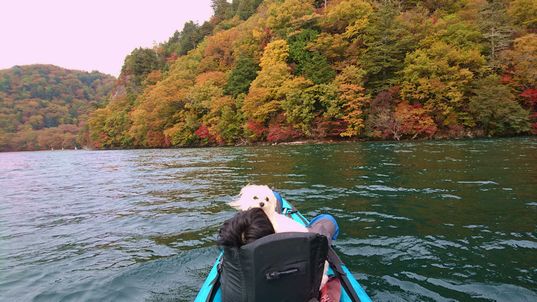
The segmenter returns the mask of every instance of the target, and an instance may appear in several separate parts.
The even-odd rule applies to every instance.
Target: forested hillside
[[[213,0],[214,16],[201,26],[191,22],[167,41],[151,49],[136,49],[127,57],[119,80],[122,87],[107,106],[94,112],[89,120],[85,141],[90,146],[100,148],[118,148],[217,145],[286,141],[300,139],[344,139],[348,138],[401,139],[493,136],[537,133],[537,0],[490,1],[484,0],[403,1],[331,0],[234,0],[230,3],[224,0]]]
[[[57,149],[81,147],[77,139],[80,128],[84,126],[90,112],[94,111],[97,107],[105,105],[115,81],[114,77],[96,72],[85,72],[68,70],[50,65],[31,65],[27,66],[16,66],[10,69],[0,70],[0,151]]]

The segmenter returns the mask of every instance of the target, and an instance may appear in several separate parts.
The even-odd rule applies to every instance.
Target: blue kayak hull
[[[216,260],[201,288],[194,302],[204,302],[208,301],[213,302],[221,302],[221,291],[218,289],[212,300],[208,300],[214,285],[214,281],[217,276],[217,264],[222,256],[221,253]],[[346,275],[349,276],[349,279],[354,291],[355,291],[361,302],[371,302],[370,298],[362,287],[345,265],[343,265],[342,268]],[[298,211],[292,211],[293,207],[284,199],[282,197],[283,213],[286,214],[296,221],[304,225],[308,224],[308,220],[303,217]],[[345,290],[343,286],[341,289],[341,295],[340,302],[352,302],[350,295]]]

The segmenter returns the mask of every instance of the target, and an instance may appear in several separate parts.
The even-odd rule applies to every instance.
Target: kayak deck
[[[218,272],[217,264],[219,263],[222,253],[217,258],[201,288],[194,302],[202,302],[211,301],[220,302],[222,301],[220,288],[219,290],[218,288],[212,300],[209,300],[214,282],[217,276]],[[361,302],[370,302],[371,300],[365,291],[345,265],[340,266],[343,271],[348,277],[353,288]],[[282,213],[290,217],[294,220],[306,226],[309,222],[304,216],[297,211],[282,197]],[[351,297],[342,285],[340,302],[352,302]],[[328,274],[332,274],[334,273],[330,267]]]

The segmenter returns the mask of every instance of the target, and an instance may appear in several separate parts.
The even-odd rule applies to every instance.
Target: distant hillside
[[[151,49],[136,49],[127,58],[119,81],[121,87],[107,106],[92,112],[85,135],[88,145],[98,148],[126,148],[241,144],[256,142],[277,142],[301,139],[420,139],[512,135],[537,133],[537,0],[446,0],[442,1],[296,0],[212,0],[214,16],[201,26],[190,22],[166,42]]]
[[[27,66],[16,66],[12,68],[0,71],[0,151],[58,149],[80,147],[77,137],[80,129],[85,125],[89,113],[93,111],[98,107],[105,105],[115,82],[114,77],[97,72],[87,72],[68,70],[50,65],[31,65]]]

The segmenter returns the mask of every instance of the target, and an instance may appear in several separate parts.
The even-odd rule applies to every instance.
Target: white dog
[[[230,206],[238,210],[244,211],[256,207],[263,209],[265,213],[271,222],[276,233],[287,232],[308,232],[308,229],[304,226],[290,218],[282,214],[276,212],[276,207],[278,203],[273,191],[267,185],[247,185],[241,189],[239,198],[235,201],[229,203]],[[324,270],[320,288],[324,286],[328,280],[327,272],[328,266],[328,262],[325,262]]]
[[[286,216],[276,212],[277,201],[273,191],[268,186],[262,185],[247,185],[241,189],[239,199],[233,202],[229,203],[229,205],[238,210],[244,211],[256,207],[263,209],[265,213],[271,222],[276,233],[287,232],[308,232],[308,229],[299,223]]]

